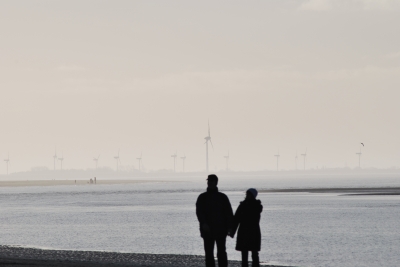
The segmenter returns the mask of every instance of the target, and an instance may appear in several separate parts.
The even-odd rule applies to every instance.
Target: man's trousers
[[[226,250],[226,236],[221,236],[217,237],[207,237],[203,238],[204,242],[205,256],[206,267],[215,267],[214,252],[214,248],[216,242],[217,248],[218,267],[227,267],[228,265],[228,260]]]

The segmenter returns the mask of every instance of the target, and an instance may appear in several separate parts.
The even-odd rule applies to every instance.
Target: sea
[[[135,184],[63,186],[32,187],[0,187],[0,245],[7,245],[48,249],[102,251],[138,253],[204,255],[203,245],[195,212],[195,205],[198,195],[206,189],[206,177],[181,177],[162,182],[141,183]],[[264,207],[261,218],[262,244],[260,259],[264,264],[274,264],[284,266],[305,266],[309,267],[332,266],[350,267],[361,266],[400,266],[400,196],[356,196],[333,193],[260,193],[258,196]],[[243,199],[248,188],[265,189],[346,187],[400,187],[400,174],[355,174],[290,174],[230,177],[221,175],[218,188],[228,196],[234,210]],[[227,242],[228,259],[240,261],[240,252],[235,251],[235,239],[228,237]]]

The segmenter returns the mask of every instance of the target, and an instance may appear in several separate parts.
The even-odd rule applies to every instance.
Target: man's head
[[[208,188],[213,189],[217,187],[218,181],[218,177],[214,174],[209,174],[207,180]]]

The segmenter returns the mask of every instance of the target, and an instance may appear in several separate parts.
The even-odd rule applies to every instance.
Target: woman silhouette
[[[232,238],[238,228],[238,232],[236,246],[236,250],[241,251],[242,255],[242,267],[248,267],[248,252],[251,251],[252,253],[252,267],[259,267],[259,257],[258,253],[261,247],[261,233],[259,224],[262,210],[263,210],[263,206],[261,205],[261,201],[256,199],[258,193],[256,189],[251,188],[246,191],[246,196],[245,200],[241,202],[235,213],[234,218],[234,227],[231,236]]]

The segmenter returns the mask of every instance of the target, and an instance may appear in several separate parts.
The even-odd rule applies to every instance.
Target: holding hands
[[[231,229],[233,228],[229,228],[228,231],[228,236],[231,236],[229,237],[234,238],[235,232]]]
[[[210,228],[207,223],[203,223],[202,226],[202,230],[207,233],[208,232],[210,231]]]

